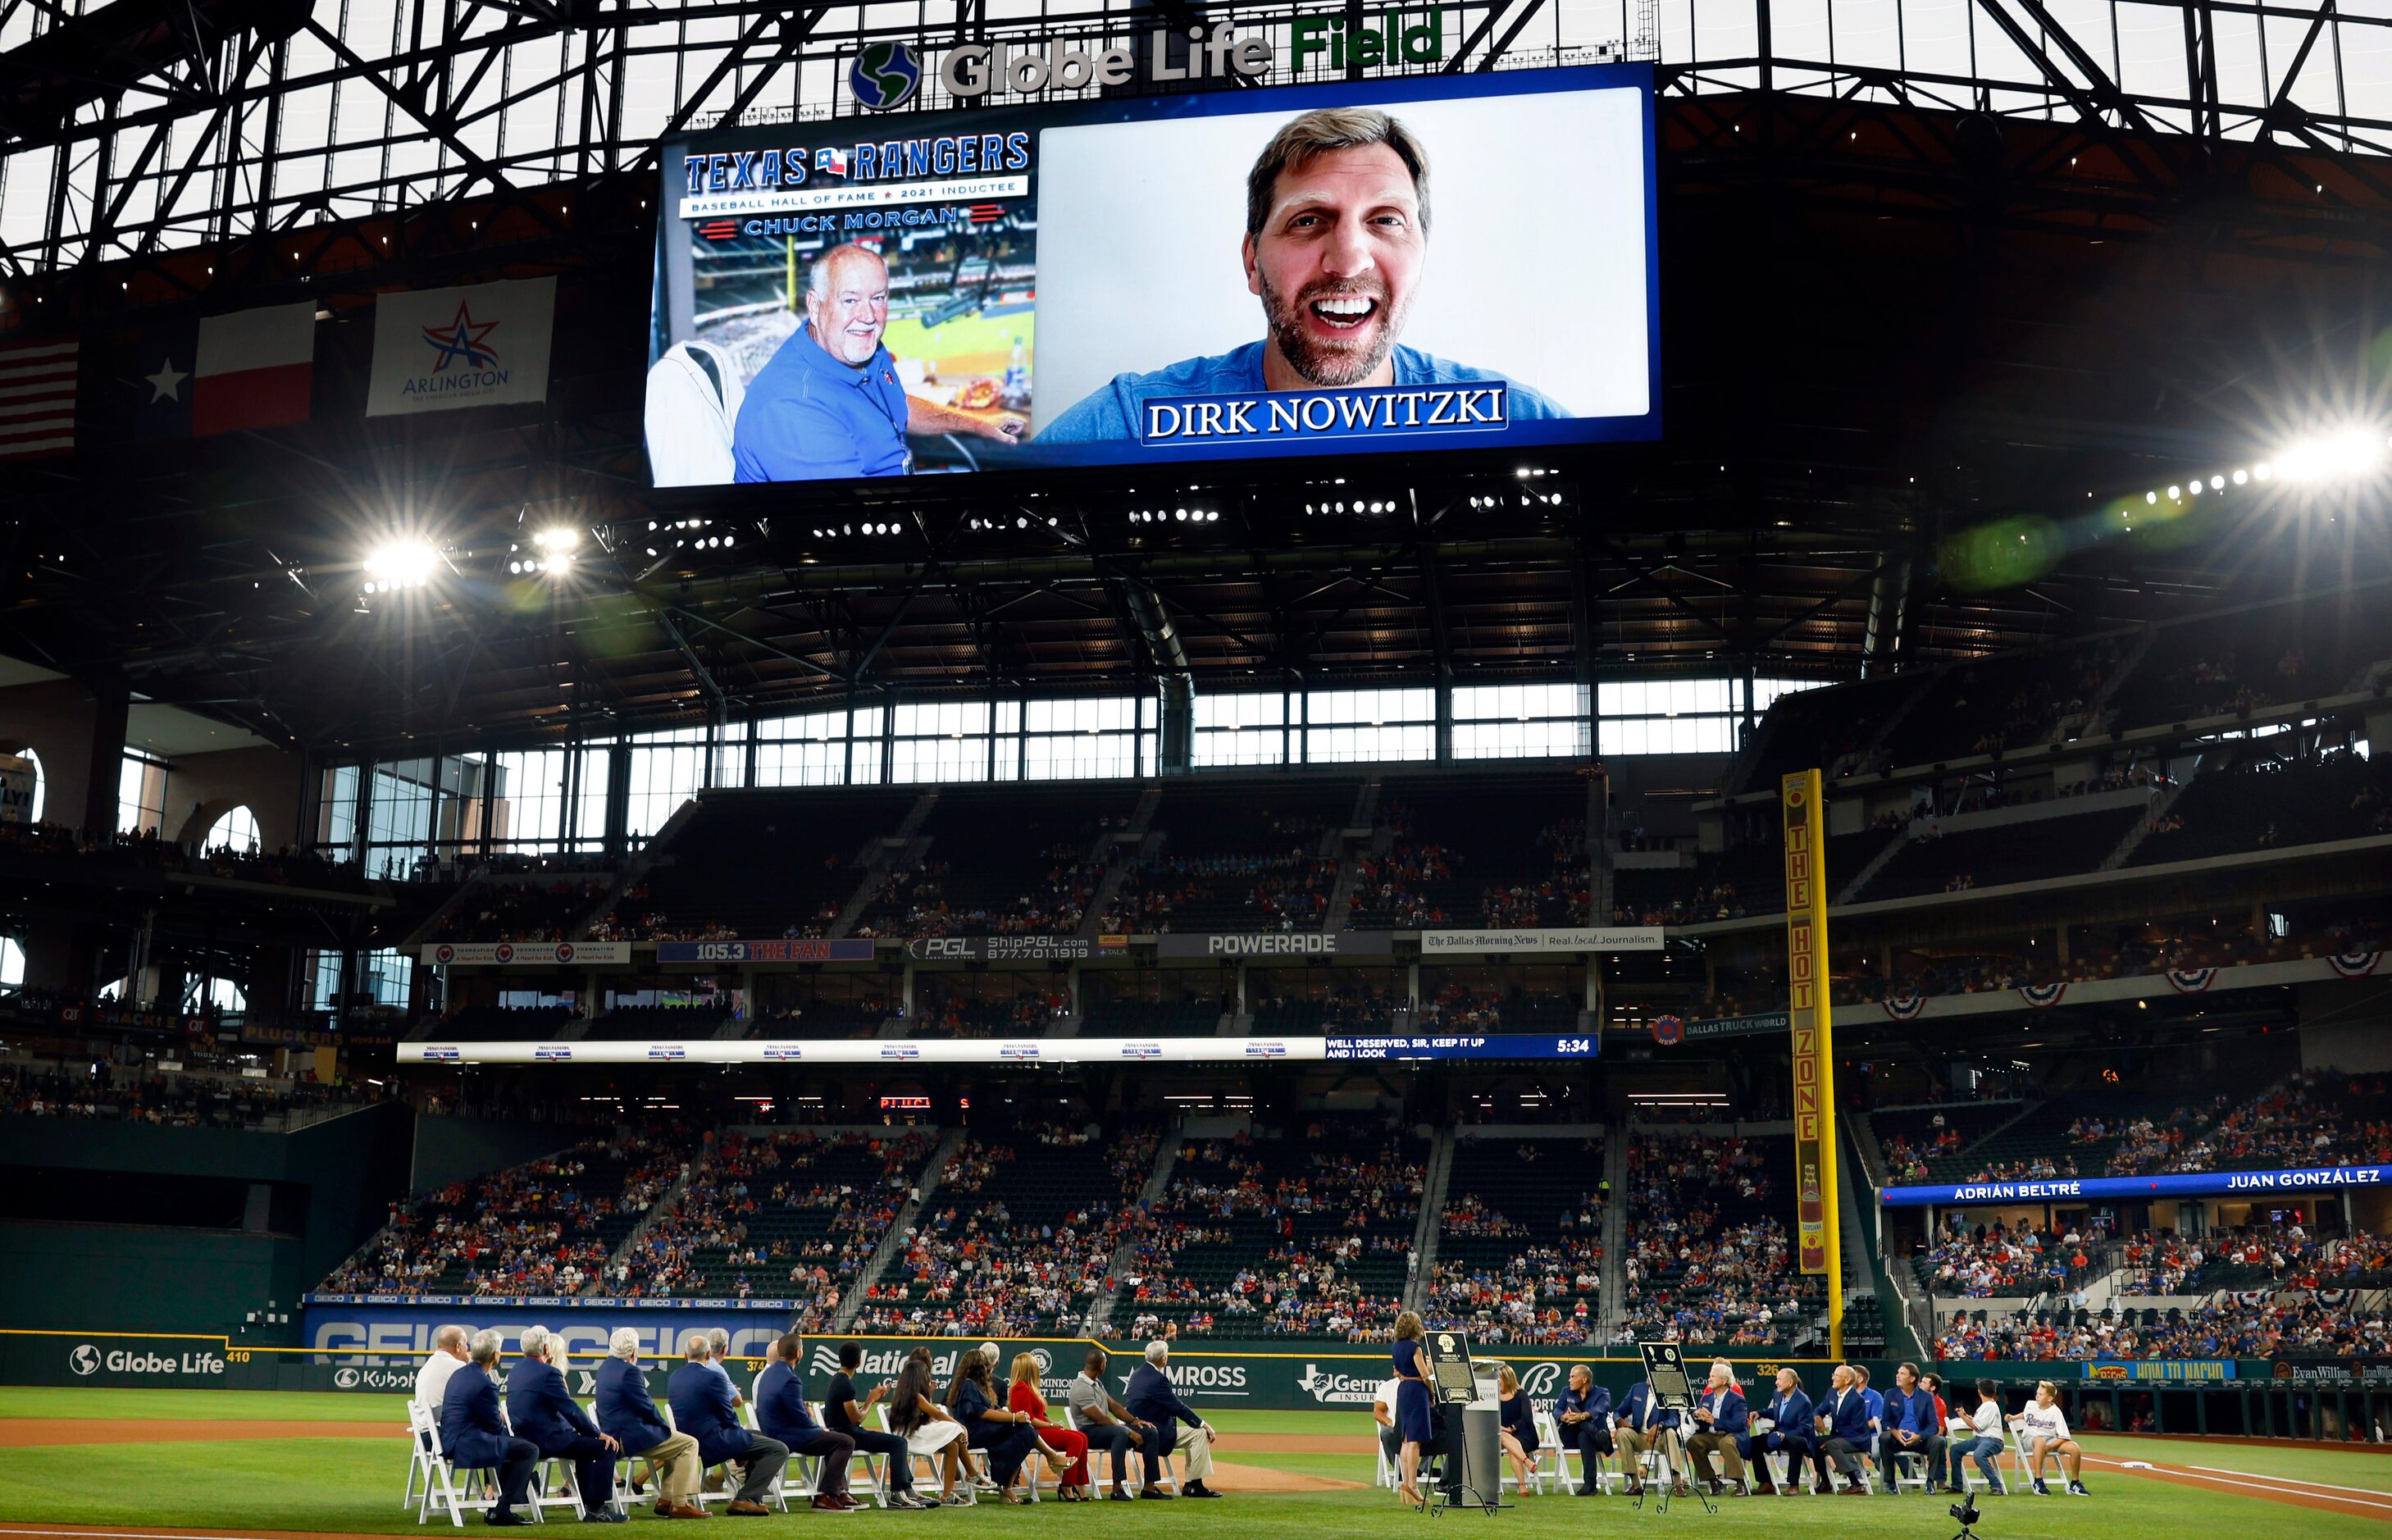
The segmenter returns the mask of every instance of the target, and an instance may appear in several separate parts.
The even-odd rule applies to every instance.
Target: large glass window
[[[1428,688],[1391,689],[1311,692],[1305,697],[1306,728],[1305,759],[1309,763],[1430,760],[1436,755],[1436,693]]]
[[[165,762],[137,752],[127,751],[121,765],[118,825],[119,831],[160,830],[162,834],[169,770]]]
[[[1587,718],[1588,692],[1584,686],[1568,684],[1461,687],[1452,691],[1453,756],[1456,760],[1481,758],[1580,757],[1590,752],[1590,727]]]
[[[416,857],[433,843],[433,780],[438,762],[428,757],[377,763],[373,768],[367,814],[367,870],[373,876],[400,880],[412,870]]]
[[[319,776],[316,844],[327,856],[343,862],[353,858],[357,829],[358,796],[361,771],[357,765],[329,767]]]
[[[679,807],[706,784],[707,727],[701,725],[638,736],[630,739],[625,791],[625,833],[630,843],[641,843],[665,823]]]
[[[252,810],[246,806],[238,806],[223,814],[208,830],[202,846],[203,850],[229,849],[240,855],[263,849],[260,827]]]
[[[596,851],[604,849],[607,830],[607,811],[611,768],[611,750],[604,746],[577,750],[575,771],[578,778],[573,808],[573,820],[569,842],[570,848],[577,851]]]
[[[1288,759],[1286,723],[1287,697],[1281,692],[1250,692],[1197,697],[1193,705],[1192,762],[1195,767],[1283,764]]]
[[[529,852],[551,852],[562,849],[565,833],[566,750],[551,749],[492,754],[487,762],[483,794],[486,809],[484,816],[492,847]]]
[[[410,1002],[411,965],[397,948],[369,951],[362,959],[359,977],[360,994],[372,1003],[406,1010]],[[335,1010],[341,985],[342,954],[336,951],[316,951],[308,953],[307,984],[309,998],[306,1008],[323,1012]]]
[[[759,787],[836,785],[847,783],[850,734],[849,711],[843,710],[801,713],[756,723],[755,785]]]
[[[944,701],[901,704],[895,709],[893,755],[890,780],[897,783],[983,780],[990,778],[992,710],[989,702]]]
[[[1153,704],[1143,697],[1027,701],[1022,743],[1022,775],[1029,779],[1066,779],[1135,776],[1141,770],[1141,750],[1151,753]]]
[[[22,987],[25,975],[25,954],[20,942],[14,937],[0,935],[0,992],[15,992]]]
[[[1728,753],[1736,749],[1738,729],[1735,715],[1741,708],[1739,681],[1723,678],[1607,682],[1597,685],[1602,755]]]

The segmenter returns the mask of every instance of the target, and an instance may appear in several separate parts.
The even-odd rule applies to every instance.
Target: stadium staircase
[[[878,1283],[888,1265],[904,1250],[905,1237],[916,1225],[937,1189],[949,1161],[961,1150],[968,1133],[961,1128],[947,1129],[926,1161],[915,1190],[918,1194],[901,1206],[876,1248],[848,1284],[831,1330],[835,1333],[848,1333],[864,1307],[869,1290]]]
[[[1148,833],[1163,798],[1160,787],[1145,788],[1124,828],[1100,832],[1086,857],[1092,862],[1102,861],[1106,868],[1086,907],[1076,933],[1088,938],[1101,934],[1103,920],[1127,876],[1144,855]]]
[[[1876,1259],[1876,1207],[1861,1204],[1853,1168],[1865,1159],[1858,1147],[1861,1120],[1846,1120],[1854,1136],[1845,1142],[1852,1158],[1837,1160],[1837,1200],[1844,1286],[1845,1352],[1857,1354],[1853,1338],[1866,1337],[1873,1325],[1881,1324],[1885,1348],[1896,1357],[1925,1356],[1916,1340],[1904,1347],[1904,1340],[1913,1336],[1889,1312],[1878,1286],[1880,1279],[1899,1296],[1901,1284],[1889,1278]]]
[[[1380,777],[1370,777],[1358,790],[1355,803],[1344,828],[1331,829],[1324,843],[1323,855],[1333,855],[1339,862],[1337,878],[1325,908],[1321,929],[1332,934],[1344,930],[1350,915],[1358,874],[1358,854],[1363,849],[1377,850],[1386,831],[1375,828],[1382,786]]]
[[[1852,903],[1858,894],[1898,854],[1910,840],[1920,826],[1919,820],[1913,818],[1905,823],[1892,840],[1887,841],[1878,853],[1834,894],[1831,903],[1839,907]]]
[[[658,1218],[677,1210],[697,1167],[696,1159],[684,1160],[674,1180],[640,1218],[606,1259],[602,1276],[611,1276],[614,1270],[626,1264],[633,1250]]]
[[[2086,706],[2086,725],[2077,736],[2087,737],[2103,730],[2111,712],[2112,702],[2124,685],[2136,674],[2160,634],[2157,627],[2146,626],[2133,644],[2125,651]]]
[[[2198,775],[2198,759],[2184,775],[2169,784],[2151,802],[2144,816],[2134,824],[2097,869],[2107,872],[2124,868],[2158,822],[2165,816]]]
[[[1135,1260],[1136,1238],[1125,1237],[1118,1242],[1109,1267],[1109,1276],[1114,1287],[1101,1292],[1088,1313],[1085,1329],[1088,1337],[1101,1337],[1112,1320],[1122,1283]],[[1150,1213],[1168,1190],[1170,1180],[1184,1134],[1185,1119],[1175,1119],[1159,1144],[1156,1165],[1139,1192],[1138,1203]]]
[[[870,855],[863,860],[864,871],[856,891],[849,897],[826,933],[831,938],[849,936],[900,863],[917,861],[930,843],[918,831],[938,803],[941,792],[934,788],[918,796],[895,832],[877,840]]]
[[[1625,1310],[1626,1202],[1628,1173],[1629,1129],[1625,1121],[1605,1126],[1605,1181],[1611,1197],[1603,1207],[1600,1325],[1606,1338],[1616,1332]]]
[[[1456,1142],[1451,1128],[1440,1128],[1435,1132],[1428,1158],[1424,1165],[1419,1224],[1413,1238],[1410,1267],[1403,1295],[1404,1307],[1417,1311],[1425,1306],[1434,1278]]]
[[[590,927],[603,918],[615,913],[624,895],[647,878],[671,842],[697,814],[698,799],[686,797],[647,840],[634,858],[623,863],[604,894],[567,933],[575,941],[586,939]]]

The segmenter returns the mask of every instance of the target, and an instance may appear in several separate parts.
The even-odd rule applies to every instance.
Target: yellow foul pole
[[[1800,1272],[1826,1278],[1831,1358],[1843,1359],[1843,1312],[1837,1179],[1838,1141],[1835,1116],[1822,775],[1817,769],[1784,777],[1780,787],[1783,814],[1799,1231]]]

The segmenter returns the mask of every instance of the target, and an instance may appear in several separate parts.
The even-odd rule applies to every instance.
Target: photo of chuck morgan
[[[1262,302],[1267,336],[1224,354],[1187,359],[1150,373],[1121,373],[1044,424],[1035,441],[1052,445],[1138,439],[1142,405],[1149,400],[1368,387],[1502,386],[1511,423],[1564,418],[1570,415],[1541,393],[1504,376],[1403,346],[1399,341],[1424,278],[1430,228],[1429,163],[1425,150],[1399,121],[1373,108],[1335,108],[1305,112],[1284,124],[1263,149],[1247,176],[1242,260],[1248,291]]]

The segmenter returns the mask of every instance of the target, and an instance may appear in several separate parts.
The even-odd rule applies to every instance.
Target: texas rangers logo
[[[432,372],[444,372],[453,361],[470,368],[486,368],[498,363],[497,350],[487,343],[487,335],[500,325],[499,321],[476,322],[471,318],[469,306],[462,301],[454,318],[446,324],[422,328],[423,340],[436,350],[437,356]]]

